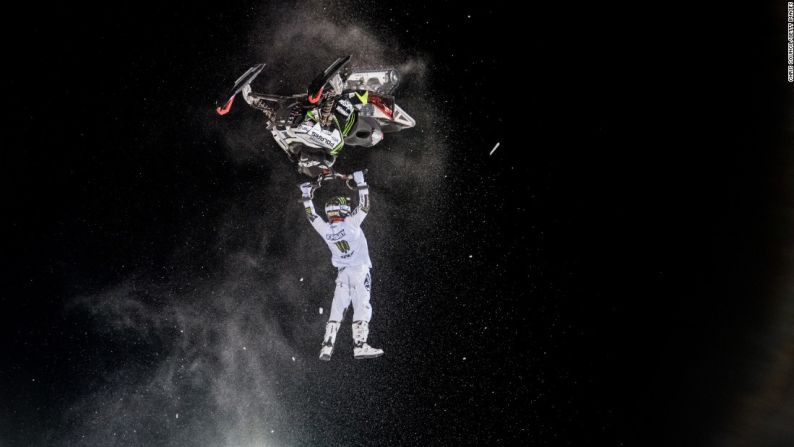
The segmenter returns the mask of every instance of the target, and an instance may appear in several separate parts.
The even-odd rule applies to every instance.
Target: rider
[[[354,342],[354,358],[361,359],[380,357],[384,350],[374,348],[367,344],[369,329],[369,323],[372,313],[370,302],[371,277],[370,272],[371,265],[366,238],[360,226],[369,211],[369,191],[362,171],[355,171],[352,176],[358,187],[359,197],[358,206],[351,212],[350,199],[339,196],[331,198],[325,205],[325,212],[328,222],[317,215],[312,200],[312,184],[308,182],[301,184],[302,199],[307,217],[314,228],[325,240],[332,254],[332,264],[338,268],[335,292],[319,358],[326,361],[330,360],[339,326],[344,317],[344,312],[352,302],[354,310],[352,328],[352,334]]]
[[[268,127],[276,141],[292,161],[297,163],[299,173],[315,178],[321,174],[331,174],[331,168],[344,145],[344,139],[353,128],[357,118],[357,114],[350,100],[343,96],[344,84],[340,75],[336,73],[316,91],[309,91],[307,95],[308,104],[295,101],[276,111],[258,94],[251,91],[250,85],[245,85],[242,91],[243,97],[248,104],[264,112],[268,123]]]

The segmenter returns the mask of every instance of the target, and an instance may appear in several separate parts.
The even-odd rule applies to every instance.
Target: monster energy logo
[[[335,244],[339,250],[343,253],[349,252],[350,248],[350,247],[348,242],[344,240],[340,240],[335,243]]]
[[[356,115],[352,115],[348,119],[342,132],[343,136],[347,136],[350,132],[356,120]]]

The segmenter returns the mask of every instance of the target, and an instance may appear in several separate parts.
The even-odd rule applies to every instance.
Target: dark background
[[[367,401],[360,409],[339,404],[339,411],[321,421],[307,444],[558,445],[742,445],[740,394],[750,388],[759,346],[776,304],[773,291],[785,269],[780,252],[789,230],[779,212],[787,197],[784,120],[791,91],[785,83],[785,3],[746,10],[653,4],[628,8],[598,4],[513,8],[496,4],[475,6],[354,2],[343,7],[368,10],[366,26],[432,58],[429,81],[449,117],[445,223],[426,244],[424,267],[405,269],[414,281],[455,300],[421,302],[403,312],[418,324],[406,333],[391,331],[389,344],[417,354],[378,373],[386,385],[371,392],[342,390],[328,398]],[[185,112],[206,113],[247,60],[239,39],[268,8],[246,2],[236,6],[31,7],[4,20],[5,72],[4,227],[0,387],[0,446],[43,443],[40,433],[56,426],[55,443],[65,431],[58,419],[80,396],[101,385],[98,371],[122,369],[139,351],[113,352],[84,319],[64,310],[72,296],[95,293],[130,276],[155,275],[186,239],[196,254],[210,238],[211,228],[191,228],[191,221],[216,219],[241,192],[255,191],[258,177],[278,175],[275,167],[229,163],[224,145],[197,132]],[[371,367],[348,367],[346,383],[371,383]],[[391,405],[405,416],[381,420],[374,414]],[[768,445],[784,445],[787,435],[771,433]],[[293,197],[269,197],[265,199],[280,207]],[[179,268],[197,272],[207,258]],[[388,387],[408,376],[415,378],[410,386]],[[407,206],[423,199],[402,191]],[[158,434],[152,443],[169,444],[168,434]]]

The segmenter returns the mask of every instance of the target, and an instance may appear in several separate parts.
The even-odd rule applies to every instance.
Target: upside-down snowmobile
[[[238,78],[227,100],[215,110],[223,116],[231,109],[235,96],[240,93],[248,104],[264,113],[266,117],[266,127],[300,173],[316,179],[318,187],[325,180],[348,177],[334,172],[332,167],[344,146],[371,147],[380,142],[384,134],[401,131],[415,126],[415,120],[396,104],[393,93],[399,82],[399,75],[396,69],[352,69],[346,66],[352,57],[348,55],[337,59],[311,82],[306,93],[285,96],[253,92],[250,85],[265,68],[265,64],[255,65]]]

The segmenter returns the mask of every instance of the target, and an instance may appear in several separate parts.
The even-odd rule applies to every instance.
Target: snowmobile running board
[[[308,99],[311,104],[315,104],[319,101],[324,85],[344,66],[350,61],[352,55],[347,55],[336,59],[331,65],[318,75],[315,78],[310,84],[307,90]]]

